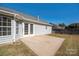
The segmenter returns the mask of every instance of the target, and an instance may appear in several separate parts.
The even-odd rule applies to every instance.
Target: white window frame
[[[12,35],[11,34],[11,19],[13,18],[6,16],[1,15],[3,16],[1,16],[0,14],[0,24],[1,22],[0,28],[1,28],[0,32],[0,36]],[[3,17],[6,17],[5,22],[3,18]]]

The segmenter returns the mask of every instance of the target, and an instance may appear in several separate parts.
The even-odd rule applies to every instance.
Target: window
[[[24,26],[25,27],[24,30],[25,34],[28,34],[28,24],[26,22]]]
[[[0,36],[9,35],[11,35],[11,18],[6,16],[0,16]]]
[[[16,22],[16,34],[18,34],[19,30],[19,24],[20,23]]]
[[[47,27],[46,25],[46,29],[47,31]]]
[[[30,34],[33,34],[33,24],[30,24]]]

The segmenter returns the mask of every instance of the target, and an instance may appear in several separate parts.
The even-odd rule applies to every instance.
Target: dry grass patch
[[[5,45],[0,45],[0,56],[32,56],[36,55],[28,46],[24,45],[24,43],[20,41],[18,41],[12,44],[5,44],[7,45],[3,44]]]
[[[63,34],[50,34],[50,36],[61,37],[61,38],[65,38],[65,40],[59,50],[57,51],[56,56],[79,56],[79,35],[75,35]]]

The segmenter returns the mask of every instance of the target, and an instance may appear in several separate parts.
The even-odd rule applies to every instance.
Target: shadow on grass
[[[20,41],[18,41],[12,44],[9,44],[5,45],[7,44],[0,45],[0,56],[36,56],[36,54],[27,46],[22,42]]]

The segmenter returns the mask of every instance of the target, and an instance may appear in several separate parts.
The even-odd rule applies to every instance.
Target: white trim
[[[28,35],[30,35],[30,24],[28,24]]]
[[[16,13],[9,12],[4,10],[0,10],[0,12],[2,12],[12,14],[14,15]]]
[[[22,28],[23,35],[24,37],[24,22],[22,22],[22,27],[23,29]]]
[[[12,25],[12,29],[11,33],[13,37],[13,41],[15,42],[16,36],[16,25],[15,16],[17,15],[14,15],[14,20],[11,21]]]

